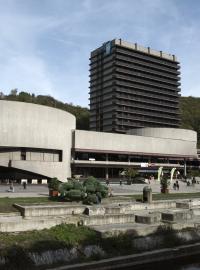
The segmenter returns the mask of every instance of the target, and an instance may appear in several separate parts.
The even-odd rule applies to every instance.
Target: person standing
[[[23,181],[23,188],[26,189],[26,185],[27,185],[25,181]]]
[[[9,187],[10,191],[9,189],[10,192],[14,192],[14,189],[13,182],[10,183],[10,189]]]
[[[179,183],[177,179],[176,181],[176,187],[178,191],[179,189]]]

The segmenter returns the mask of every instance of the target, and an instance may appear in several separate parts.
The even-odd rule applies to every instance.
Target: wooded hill
[[[191,129],[196,131],[197,132],[198,142],[198,146],[200,149],[200,98],[194,97],[188,96],[190,97],[181,97],[180,102],[181,123],[181,128]]]
[[[44,105],[61,109],[73,114],[76,118],[77,123],[77,129],[89,130],[89,112],[88,108],[75,105],[71,103],[65,103],[55,99],[51,96],[41,95],[36,96],[35,94],[31,94],[27,92],[17,92],[17,88],[13,90],[12,89],[9,95],[5,95],[0,91],[0,99],[19,101],[23,102],[27,102]],[[200,148],[200,98],[189,96],[191,97],[182,97],[180,98],[181,128],[191,129],[197,131],[198,137],[198,145]]]

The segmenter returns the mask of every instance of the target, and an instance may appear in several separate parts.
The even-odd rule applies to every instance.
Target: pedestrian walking
[[[179,183],[177,179],[176,183],[176,187],[178,191],[179,189]]]
[[[194,176],[192,179],[192,186],[195,186],[196,181]]]
[[[173,189],[176,190],[177,186],[176,187],[176,183],[173,184]]]
[[[23,181],[23,188],[26,189],[27,184],[25,183],[27,182]]]
[[[8,192],[14,192],[14,187],[12,182],[11,181],[10,186]]]

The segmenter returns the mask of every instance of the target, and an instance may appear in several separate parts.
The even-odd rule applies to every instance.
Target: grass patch
[[[196,193],[172,193],[166,194],[160,193],[154,194],[152,195],[153,201],[160,200],[168,200],[183,199],[187,199],[200,198],[200,192]],[[130,198],[136,200],[142,200],[142,193],[141,195],[137,194],[138,195],[128,195],[125,197]]]
[[[63,224],[55,226],[49,229],[44,229],[40,231],[31,231],[15,233],[0,233],[0,246],[1,254],[5,250],[12,247],[13,245],[26,249],[36,251],[41,251],[51,249],[56,249],[65,247],[69,247],[88,244],[92,244],[96,243],[99,239],[98,234],[94,231],[86,227],[77,227],[71,224]]]
[[[4,198],[0,198],[0,213],[12,212],[16,212],[18,210],[12,206],[14,205],[12,204],[17,203],[24,204],[43,203],[52,203],[54,202],[48,199],[50,198],[46,197],[34,197],[16,198],[10,198],[6,197]]]
[[[4,198],[0,198],[0,213],[14,212],[18,211],[13,205],[14,203],[25,204],[34,204],[57,203],[60,201],[49,199],[49,197],[30,197],[14,198],[10,198],[6,197]],[[200,198],[200,192],[196,193],[175,193],[163,194],[161,193],[153,194],[153,200],[162,200],[183,199],[187,199]],[[110,197],[112,198],[107,198],[102,201],[107,203],[119,200],[133,199],[138,200],[142,199],[142,194],[138,194],[136,195],[120,196]]]
[[[161,194],[163,193],[157,194],[153,194],[153,200],[163,200],[180,199],[185,199],[200,198],[200,192],[196,193],[177,193]]]

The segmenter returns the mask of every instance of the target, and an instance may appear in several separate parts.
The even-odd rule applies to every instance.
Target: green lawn
[[[13,204],[16,203],[25,203],[29,204],[36,203],[52,203],[54,202],[48,199],[50,198],[46,197],[33,197],[15,198],[10,198],[6,197],[4,198],[0,198],[0,213],[10,212],[17,211],[17,209],[13,207]]]
[[[47,248],[51,249],[55,249],[60,248],[66,246],[72,247],[81,244],[96,243],[98,237],[96,232],[86,227],[76,227],[75,225],[65,224],[61,224],[63,225],[58,225],[49,229],[45,229],[38,231],[31,231],[15,233],[0,233],[0,254],[4,248],[8,248],[14,245],[33,250],[38,251],[46,250]]]
[[[51,200],[50,201],[48,197],[33,197],[15,198],[11,198],[5,197],[7,198],[0,198],[0,213],[3,213],[17,211],[17,209],[13,207],[14,202],[15,203],[24,204],[34,204],[39,203],[37,204],[46,203],[56,203],[56,201]],[[198,193],[179,193],[163,194],[161,193],[157,194],[153,194],[153,200],[164,200],[181,199],[185,199],[200,198],[200,192]],[[110,203],[114,201],[115,203],[118,199],[122,200],[122,199],[126,200],[133,199],[138,200],[142,199],[142,193],[141,195],[121,196],[116,196],[109,198],[107,198],[101,202],[103,202]]]
[[[164,193],[153,194],[153,200],[165,200],[182,199],[187,199],[200,198],[200,192],[196,193],[176,193],[162,194]],[[142,195],[134,195],[130,196],[127,196],[137,200],[138,199],[142,199]]]
[[[200,198],[200,192],[196,193],[180,193],[164,194],[154,194],[153,197],[154,200],[160,200],[175,199],[185,199]]]

